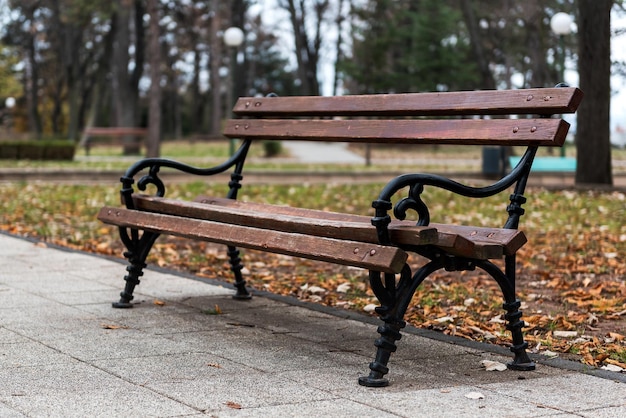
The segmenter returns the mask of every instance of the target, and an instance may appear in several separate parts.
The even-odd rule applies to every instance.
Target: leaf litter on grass
[[[532,351],[574,359],[595,367],[626,368],[626,253],[625,198],[622,192],[552,191],[535,189],[530,192],[521,228],[529,238],[529,243],[518,252],[518,276],[517,287],[527,326],[525,334]],[[109,186],[76,186],[41,184],[0,184],[3,199],[0,211],[0,229],[15,235],[26,236],[79,250],[121,257],[123,249],[115,228],[100,223],[94,218],[101,205],[119,205],[117,191]],[[483,272],[443,272],[433,275],[418,289],[408,310],[406,320],[414,326],[433,329],[448,334],[499,345],[510,345],[510,337],[504,326],[501,296],[496,283]],[[242,250],[247,282],[251,287],[340,308],[362,311],[378,303],[368,285],[367,272],[358,269],[278,255]],[[241,199],[302,206],[327,210],[370,214],[371,197],[376,196],[381,186],[377,184],[358,185],[260,186],[241,190]],[[229,265],[225,252],[219,245],[163,236],[157,241],[148,261],[157,265],[208,277],[230,279]],[[492,226],[504,218],[506,203],[493,198],[474,201],[467,199],[451,199],[442,191],[427,195],[433,221]],[[167,192],[170,197],[192,198],[199,193],[225,195],[224,187],[197,183],[172,185]],[[410,262],[418,266],[422,260],[415,255]]]

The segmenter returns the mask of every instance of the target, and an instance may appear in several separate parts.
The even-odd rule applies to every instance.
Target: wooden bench
[[[147,134],[147,128],[129,127],[89,127],[84,130],[80,145],[84,147],[86,155],[90,154],[91,147],[100,143],[94,138],[107,138],[106,144],[121,145],[129,145],[124,142],[125,138],[135,138],[139,137],[144,138]],[[132,145],[138,153],[140,150],[141,143],[133,143]]]
[[[523,338],[520,304],[515,292],[516,252],[526,243],[526,236],[517,229],[526,199],[524,191],[536,151],[542,146],[559,147],[564,143],[569,123],[552,115],[575,112],[582,98],[582,92],[573,87],[522,90],[370,95],[333,97],[284,97],[240,98],[233,109],[237,119],[226,121],[224,136],[241,140],[241,147],[229,160],[215,167],[197,168],[166,159],[144,159],[133,165],[121,179],[123,207],[103,207],[98,216],[101,221],[118,226],[129,262],[125,288],[114,307],[131,308],[134,288],[139,283],[148,253],[160,233],[220,243],[227,246],[235,282],[236,298],[250,298],[243,275],[238,246],[368,269],[371,288],[381,304],[376,310],[384,323],[378,328],[377,351],[368,376],[361,377],[358,383],[368,386],[387,386],[388,361],[405,323],[403,318],[413,294],[422,281],[437,270],[457,271],[482,269],[494,278],[502,290],[507,327],[511,332],[514,358],[508,367],[518,370],[532,370],[536,366],[526,353],[527,345]],[[463,184],[440,175],[408,173],[390,180],[373,199],[373,212],[370,216],[237,201],[247,152],[252,142],[267,139],[286,141],[295,140],[365,142],[384,144],[440,144],[526,146],[526,150],[518,165],[500,179],[483,187]],[[492,228],[431,223],[429,210],[421,192],[428,187],[439,187],[460,195],[479,199],[499,194],[509,202],[501,223],[496,222]],[[209,176],[231,170],[228,196],[200,196],[192,202],[165,198],[165,186],[159,175],[160,168],[180,170],[191,175]],[[407,262],[408,253],[419,254],[429,261],[413,271]],[[149,185],[156,186],[155,196],[140,194]],[[505,260],[503,268],[491,260]],[[132,186],[139,175],[136,192]]]

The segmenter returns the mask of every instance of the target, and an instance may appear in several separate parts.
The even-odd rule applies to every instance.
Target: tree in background
[[[322,44],[322,36],[321,29],[324,16],[329,7],[330,0],[311,0],[308,2],[304,0],[279,0],[280,7],[287,11],[292,25],[295,48],[295,55],[297,63],[297,71],[301,87],[302,94],[307,95],[320,95],[320,87],[318,77],[320,48]]]
[[[147,0],[147,10],[149,17],[149,30],[148,43],[150,74],[149,106],[148,121],[148,132],[146,148],[146,157],[160,157],[160,142],[162,133],[161,112],[161,106],[162,94],[161,81],[162,73],[161,68],[163,64],[161,57],[160,32],[160,21],[159,4],[158,0]]]
[[[39,80],[40,65],[37,59],[36,41],[37,33],[37,16],[38,6],[36,2],[32,1],[16,2],[18,1],[10,1],[10,8],[17,12],[15,17],[7,26],[3,41],[8,45],[19,49],[22,56],[23,68],[23,75],[22,79],[24,96],[27,110],[28,125],[32,133],[37,137],[41,137],[43,129],[39,107],[39,92],[37,87]]]
[[[362,7],[353,6],[353,13],[358,17],[352,31],[352,51],[340,66],[350,80],[345,83],[351,92],[356,93],[407,92],[463,89],[475,85],[478,78],[476,67],[470,57],[469,43],[465,35],[463,26],[458,23],[461,19],[461,13],[450,7],[445,1],[431,0],[404,2],[389,0],[369,1]]]
[[[613,0],[578,0],[578,38],[579,54],[578,65],[580,81],[580,87],[585,96],[577,113],[577,133],[576,137],[577,157],[576,183],[612,184],[612,179],[610,137],[610,103],[611,89],[610,85],[611,69],[610,42],[610,16]]]

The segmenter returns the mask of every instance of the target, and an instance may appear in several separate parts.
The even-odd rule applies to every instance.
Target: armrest
[[[203,168],[196,167],[174,160],[158,158],[148,158],[140,160],[133,164],[125,173],[120,180],[123,186],[120,192],[122,201],[129,209],[134,209],[133,200],[131,196],[134,192],[133,184],[135,183],[135,176],[148,168],[148,173],[144,174],[137,182],[137,188],[144,192],[149,184],[156,186],[156,196],[163,197],[165,194],[165,186],[158,174],[161,168],[168,168],[198,176],[208,176],[218,174],[224,172],[234,166],[235,168],[230,185],[230,198],[236,198],[236,190],[240,187],[239,182],[242,178],[241,174],[247,153],[251,144],[251,141],[244,141],[240,147],[228,160],[221,164],[213,167]]]
[[[430,224],[430,213],[428,207],[421,197],[425,186],[429,186],[441,188],[462,196],[473,198],[484,198],[501,193],[515,184],[515,191],[510,197],[511,203],[508,207],[509,217],[504,227],[508,229],[517,229],[519,218],[525,211],[520,207],[526,200],[523,195],[537,147],[529,147],[518,164],[513,170],[491,185],[480,187],[469,186],[440,175],[423,173],[403,174],[388,182],[372,205],[375,210],[375,215],[372,219],[372,223],[377,229],[380,243],[390,244],[388,225],[392,221],[388,211],[393,208],[393,214],[397,219],[404,220],[408,211],[413,209],[418,215],[417,225],[426,226]],[[390,198],[404,188],[409,188],[408,196],[403,198],[393,205]]]

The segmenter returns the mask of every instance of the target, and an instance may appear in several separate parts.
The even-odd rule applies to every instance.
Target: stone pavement
[[[358,386],[357,380],[372,359],[378,319],[298,302],[289,298],[260,294],[251,301],[236,301],[231,298],[232,290],[216,281],[205,281],[149,268],[136,292],[137,305],[131,310],[117,310],[110,307],[121,289],[124,266],[115,260],[51,247],[0,233],[0,417],[126,417],[130,416],[197,417],[470,417],[485,416],[512,417],[626,417],[626,375],[602,371],[583,373],[582,365],[556,360],[544,360],[534,372],[487,372],[481,365],[481,360],[508,361],[508,352],[503,348],[479,344],[426,331],[408,329],[390,363],[391,387],[374,389]]]

